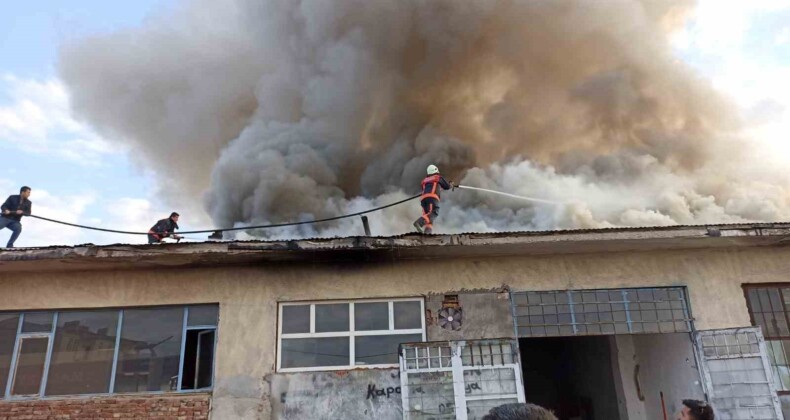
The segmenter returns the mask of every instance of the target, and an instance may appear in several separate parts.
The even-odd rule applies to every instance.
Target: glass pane
[[[284,305],[282,308],[282,334],[297,333],[310,333],[310,305]]]
[[[218,317],[218,305],[200,305],[198,306],[189,306],[188,317],[188,326],[200,326],[205,325],[216,326]]]
[[[58,395],[104,393],[109,392],[109,387],[116,340],[118,310],[108,311],[60,312],[58,318],[45,395]]]
[[[772,311],[773,310],[768,292],[768,289],[758,289],[758,294],[761,306],[764,312]]]
[[[772,288],[768,289],[771,302],[772,310],[775,311],[782,311],[783,309],[782,301],[779,290],[778,288]]]
[[[309,367],[334,366],[345,366],[350,365],[349,337],[332,337],[326,338],[283,339],[281,347],[282,352],[281,359],[281,368]]]
[[[765,337],[774,337],[778,335],[778,328],[777,321],[775,318],[773,313],[764,313],[763,316],[765,319],[765,325],[763,325]]]
[[[749,303],[753,312],[761,312],[762,310],[759,299],[757,289],[751,288],[749,289],[748,290],[748,295]]]
[[[774,319],[776,322],[776,326],[778,334],[782,336],[786,336],[790,335],[790,333],[788,330],[787,320],[784,312],[774,312]]]
[[[22,331],[23,333],[46,332],[51,332],[52,328],[52,321],[53,313],[49,312],[37,312],[35,313],[25,313],[23,322]]]
[[[355,353],[356,365],[393,364],[398,364],[398,348],[400,343],[417,342],[422,342],[422,334],[405,334],[403,335],[363,336],[359,336],[355,337]]]
[[[389,311],[387,302],[374,302],[372,303],[355,303],[355,331],[380,330],[389,330]]]
[[[21,340],[19,354],[17,361],[12,392],[12,395],[38,395],[41,383],[49,338],[27,338]]]
[[[215,331],[205,331],[199,335],[198,341],[199,351],[197,363],[197,388],[200,389],[207,388],[212,386],[213,363],[213,359],[215,336]]]
[[[124,310],[120,344],[115,382],[115,392],[167,391],[177,389],[177,380],[179,368],[183,319],[183,307],[173,308],[141,309]]]
[[[340,304],[315,304],[315,332],[330,332],[349,331],[349,304],[345,303]]]
[[[0,314],[0,400],[4,397],[14,347],[18,325],[19,314]]]
[[[422,320],[421,303],[418,301],[409,301],[407,302],[394,302],[394,325],[395,329],[422,329]]]

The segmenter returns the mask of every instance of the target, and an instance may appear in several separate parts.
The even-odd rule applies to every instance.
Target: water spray
[[[557,201],[530,197],[517,195],[494,190],[476,187],[467,186],[463,185],[458,185],[457,188],[473,190],[491,193],[505,196],[518,199],[540,203],[556,205],[566,204],[565,203]]]

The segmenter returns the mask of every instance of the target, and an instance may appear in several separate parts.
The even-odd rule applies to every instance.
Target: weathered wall
[[[619,417],[622,419],[646,419],[644,403],[636,386],[635,369],[637,362],[632,336],[625,335],[609,336],[611,353],[613,374],[618,402]]]
[[[310,419],[329,418],[333,419],[372,418],[379,420],[402,420],[401,384],[398,369],[358,369],[349,371],[292,373],[286,374],[274,374],[271,380],[271,393],[270,400],[274,419]]]
[[[740,285],[745,282],[783,282],[790,271],[790,248],[766,247],[745,249],[644,252],[514,257],[395,261],[384,263],[324,264],[310,263],[193,269],[165,269],[130,271],[0,274],[0,310],[107,307],[218,302],[220,306],[216,374],[212,405],[212,418],[269,418],[272,411],[270,381],[263,379],[274,371],[276,334],[277,302],[291,300],[332,299],[415,296],[465,290],[498,290],[503,284],[518,290],[541,290],[679,285],[687,285],[697,329],[749,326],[749,319]]]
[[[684,333],[669,334],[623,335],[614,337],[619,365],[615,371],[619,372],[624,391],[621,397],[631,417],[650,420],[659,420],[664,419],[660,393],[664,393],[664,403],[669,417],[673,419],[681,407],[682,399],[704,399],[701,381],[694,357],[692,343],[688,334]],[[638,366],[639,383],[644,401],[641,401],[636,393],[635,370]]]
[[[123,418],[130,419],[155,418],[165,420],[203,420],[208,419],[209,406],[209,394],[196,394],[194,395],[168,395],[123,397],[117,396],[109,397],[75,398],[20,401],[8,402],[0,401],[0,420],[20,419],[31,420],[59,419],[63,420],[78,419],[114,419]]]
[[[459,305],[463,312],[460,328],[456,330],[440,327],[439,316],[444,298],[443,294],[427,296],[425,301],[426,315],[427,341],[443,341],[467,339],[514,338],[514,330],[509,296],[507,292],[502,293],[492,292],[458,293]]]

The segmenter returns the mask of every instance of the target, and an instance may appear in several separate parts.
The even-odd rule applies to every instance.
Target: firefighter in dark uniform
[[[437,166],[433,165],[429,165],[427,169],[427,176],[422,182],[422,188],[421,203],[423,215],[412,224],[419,233],[432,234],[433,222],[438,216],[438,212],[441,189],[445,190],[454,189],[455,185],[442,177]]]
[[[179,228],[177,223],[180,215],[174,211],[169,218],[159,220],[148,232],[148,244],[161,243],[163,238],[167,237],[171,237],[175,239],[180,239],[183,237],[176,235],[174,231]]]

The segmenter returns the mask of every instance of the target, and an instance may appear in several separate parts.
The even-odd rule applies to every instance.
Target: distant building
[[[720,418],[782,419],[782,400],[790,413],[790,321],[790,224],[731,225],[386,237],[360,237],[279,241],[23,248],[0,251],[0,418],[139,418],[149,416],[195,419],[430,419],[479,418],[495,405],[526,400],[549,408],[565,419],[660,419],[677,411],[682,398],[709,399]]]

